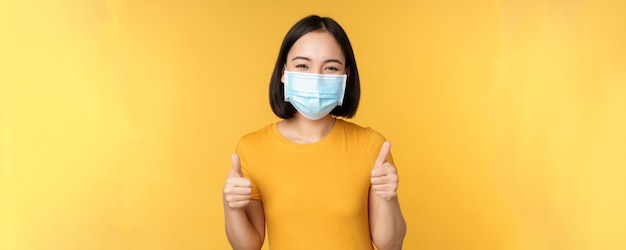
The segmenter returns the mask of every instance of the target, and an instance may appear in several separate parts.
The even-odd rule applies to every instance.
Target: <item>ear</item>
[[[283,67],[280,80],[282,84],[283,82],[284,84],[285,71],[286,69],[284,65]]]

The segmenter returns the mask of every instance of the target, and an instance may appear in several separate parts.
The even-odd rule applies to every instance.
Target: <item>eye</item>
[[[328,71],[335,72],[339,70],[337,67],[333,66],[327,66],[325,69],[325,71]]]
[[[309,67],[307,65],[303,64],[299,64],[294,67],[302,69],[306,69]]]

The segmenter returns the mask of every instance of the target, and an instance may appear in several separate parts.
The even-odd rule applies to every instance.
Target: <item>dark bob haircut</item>
[[[326,31],[333,35],[341,48],[346,60],[345,67],[349,70],[346,85],[344,98],[342,106],[338,106],[333,109],[330,114],[339,117],[350,118],[354,116],[358,107],[360,96],[360,81],[357,67],[352,47],[347,35],[343,29],[337,22],[330,18],[311,15],[297,22],[287,33],[282,43],[270,82],[269,90],[270,104],[273,112],[279,117],[285,119],[293,117],[297,111],[292,105],[284,100],[284,87],[281,78],[287,59],[287,55],[290,49],[299,38],[308,33],[314,31]]]

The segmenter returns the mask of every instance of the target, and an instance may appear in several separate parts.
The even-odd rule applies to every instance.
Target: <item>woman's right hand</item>
[[[240,208],[244,207],[249,203],[251,195],[251,181],[243,176],[241,168],[240,160],[236,152],[232,156],[232,170],[228,175],[226,181],[223,191],[223,197],[225,205],[230,208]]]

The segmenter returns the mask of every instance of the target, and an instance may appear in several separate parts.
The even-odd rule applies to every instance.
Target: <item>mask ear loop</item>
[[[285,75],[287,71],[286,66],[286,62],[283,66],[283,70],[281,79],[284,91],[283,93],[284,97],[284,101],[286,102],[290,102],[287,93],[287,88],[286,77]]]

